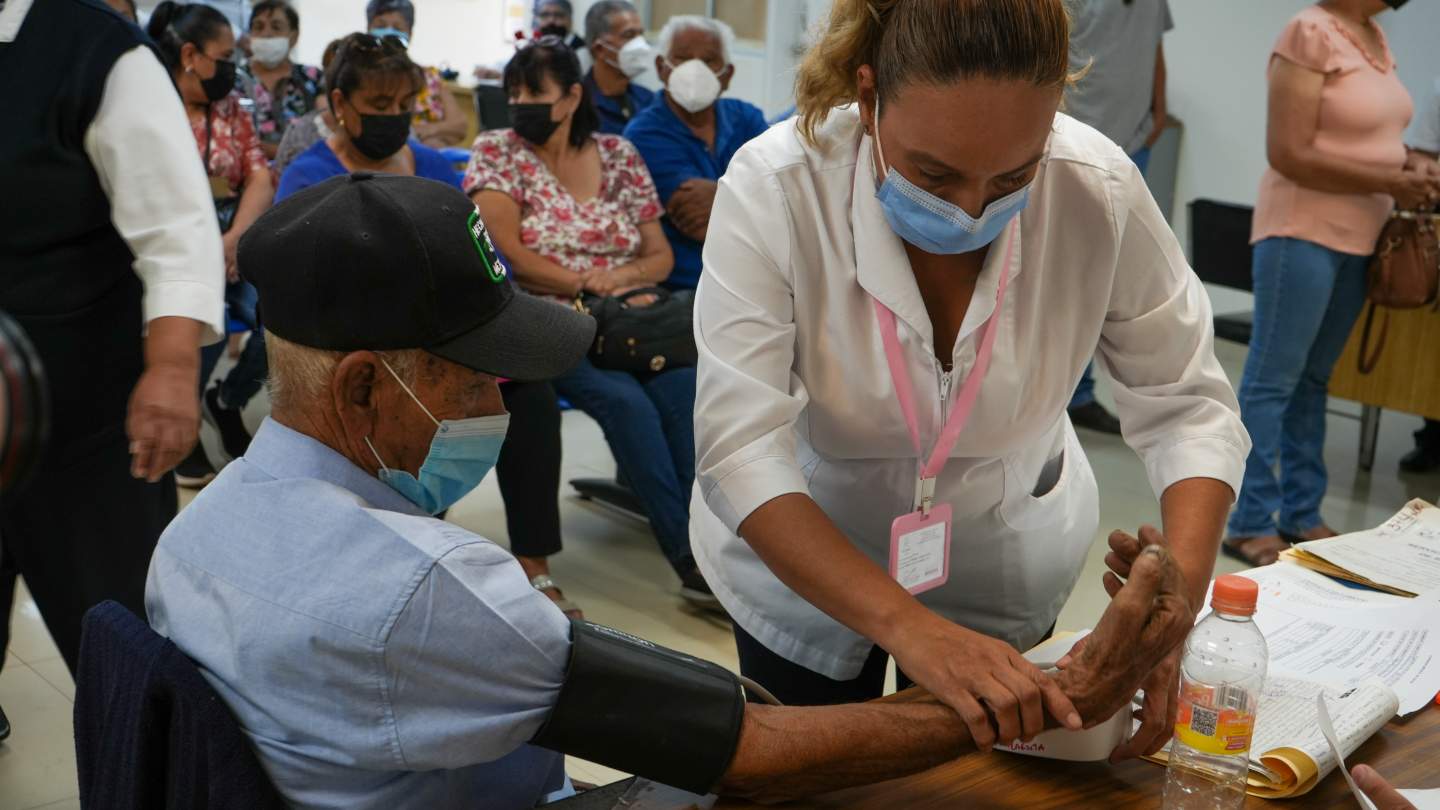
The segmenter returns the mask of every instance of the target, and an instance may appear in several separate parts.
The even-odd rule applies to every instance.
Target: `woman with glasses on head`
[[[277,201],[331,177],[357,171],[366,171],[426,177],[458,186],[458,173],[441,153],[410,138],[410,115],[423,82],[422,69],[411,61],[402,42],[395,36],[378,37],[368,34],[352,34],[341,41],[324,78],[330,112],[336,124],[332,132],[295,158],[281,178]]]
[[[671,272],[674,257],[658,221],[663,212],[651,177],[634,146],[619,136],[599,133],[599,122],[574,53],[557,37],[545,37],[519,51],[506,67],[503,84],[510,97],[513,129],[484,132],[475,140],[463,187],[478,204],[493,239],[510,261],[520,286],[568,306],[583,292],[610,296],[663,282]],[[681,596],[699,604],[715,604],[691,554],[688,529],[689,495],[694,469],[693,420],[694,368],[674,368],[642,376],[598,368],[587,360],[554,383],[559,394],[600,423],[618,465],[640,501],[665,556],[682,582]],[[522,550],[515,553],[538,559],[559,549]]]
[[[468,126],[465,112],[448,88],[438,68],[423,67],[423,84],[417,95],[413,115],[414,135],[420,142],[438,149],[457,145],[464,137]],[[415,21],[415,8],[410,0],[370,0],[366,8],[367,31],[377,37],[396,36],[407,49],[412,38]]]
[[[186,107],[198,151],[208,174],[222,235],[224,262],[227,276],[226,299],[231,316],[254,330],[236,364],[216,387],[205,389],[223,351],[223,343],[206,347],[201,354],[202,414],[221,435],[221,463],[243,454],[250,438],[239,414],[261,387],[267,370],[262,336],[257,327],[253,289],[239,278],[235,262],[236,245],[252,223],[270,206],[274,195],[273,179],[250,113],[236,90],[235,35],[225,17],[212,7],[197,3],[185,4],[167,1],[154,8],[147,29],[171,75]],[[215,467],[200,442],[177,468],[177,480],[182,486],[199,487],[214,477]]]

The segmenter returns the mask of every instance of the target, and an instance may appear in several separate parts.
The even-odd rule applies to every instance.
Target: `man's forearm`
[[[975,750],[965,723],[950,709],[915,689],[910,696],[844,706],[796,707],[747,706],[737,752],[717,791],[723,794],[768,801],[792,799],[895,778],[928,769]]]

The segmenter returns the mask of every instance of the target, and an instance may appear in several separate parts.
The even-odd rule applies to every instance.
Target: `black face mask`
[[[393,155],[405,145],[410,133],[412,114],[407,112],[392,115],[370,114],[359,114],[361,133],[357,136],[352,136],[351,141],[361,154],[374,161],[380,161]]]
[[[567,39],[569,34],[568,28],[561,24],[552,23],[541,27],[537,30],[538,36],[556,36],[562,39]]]
[[[235,86],[236,80],[236,63],[229,60],[215,60],[216,70],[212,77],[200,80],[202,90],[209,101],[216,102],[228,96]]]
[[[559,127],[561,123],[551,120],[553,104],[545,103],[517,104],[510,105],[512,127],[519,136],[531,144],[544,145]]]
[[[1408,0],[1384,0],[1390,8],[1394,10],[1398,10],[1408,2]]]

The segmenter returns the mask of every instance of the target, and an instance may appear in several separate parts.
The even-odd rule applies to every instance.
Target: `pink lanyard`
[[[1002,311],[1014,248],[1015,232],[1013,228],[1007,243],[1004,263],[1000,269],[995,308],[983,326],[975,362],[957,395],[954,407],[929,458],[920,470],[916,496],[916,508],[928,516],[934,495],[935,483],[970,416],[991,357],[998,319]],[[913,385],[906,367],[903,350],[899,340],[894,313],[877,299],[873,299],[893,386],[918,457],[923,457]]]

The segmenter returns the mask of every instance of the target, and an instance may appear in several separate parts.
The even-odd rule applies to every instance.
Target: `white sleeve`
[[[208,184],[182,103],[169,76],[149,48],[136,47],[118,58],[106,81],[102,101],[84,137],[84,146],[110,202],[114,226],[136,257],[134,268],[144,285],[143,309],[145,322],[167,316],[189,317],[204,324],[203,343],[213,343],[223,336],[224,267],[221,240]]]
[[[1098,353],[1114,381],[1114,394],[1126,442],[1140,455],[1157,498],[1170,485],[1186,478],[1201,477],[1221,480],[1238,493],[1251,440],[1240,419],[1237,397],[1214,353],[1213,320],[1208,295],[1186,261],[1179,244],[1134,165],[1117,153],[1116,168],[1110,187],[1119,242],[1116,274]]]
[[[695,303],[695,324],[698,355],[695,427],[698,478],[705,504],[733,532],[759,506],[786,493],[808,493],[807,481],[796,460],[795,423],[809,399],[802,383],[793,372],[796,333],[792,284],[784,269],[789,267],[788,213],[781,193],[753,149],[741,149],[719,182],[703,252],[704,268]]]
[[[1413,148],[1432,153],[1440,153],[1440,78],[1437,78],[1430,87],[1430,91],[1422,101],[1419,113],[1416,117],[1409,145]]]

